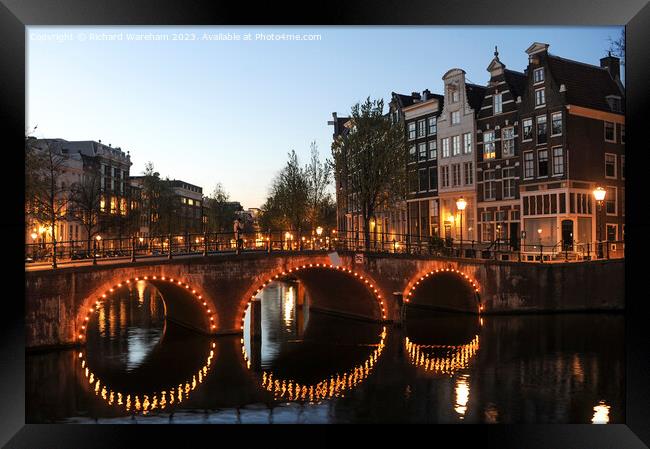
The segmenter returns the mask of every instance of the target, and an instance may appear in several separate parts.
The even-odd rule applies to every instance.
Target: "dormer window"
[[[621,112],[621,97],[613,95],[610,95],[606,97],[606,98],[610,108],[613,112]]]
[[[544,81],[544,68],[543,67],[534,69],[533,74],[533,80],[535,84],[540,83]]]

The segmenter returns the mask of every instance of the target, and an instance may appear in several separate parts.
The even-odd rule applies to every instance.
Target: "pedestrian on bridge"
[[[234,236],[235,238],[237,251],[241,251],[243,248],[243,240],[241,236],[241,234],[243,230],[243,225],[238,217],[234,222]]]

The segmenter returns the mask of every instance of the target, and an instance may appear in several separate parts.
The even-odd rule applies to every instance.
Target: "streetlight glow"
[[[606,195],[606,190],[599,186],[595,189],[593,191],[593,195],[596,200],[596,201],[601,202],[603,201]]]
[[[95,237],[97,241],[101,241],[102,238],[101,235],[98,235]]]
[[[462,197],[456,201],[456,205],[458,209],[458,210],[462,211],[465,210],[467,204],[466,200]]]
[[[316,229],[316,232],[318,236],[321,236],[323,232],[323,228],[320,226],[319,225]]]

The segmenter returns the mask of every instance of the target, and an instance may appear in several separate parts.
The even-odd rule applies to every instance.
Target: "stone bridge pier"
[[[236,255],[218,255],[119,263],[105,265],[61,268],[56,270],[30,271],[26,273],[26,340],[27,348],[83,344],[87,328],[97,310],[97,306],[121,289],[133,288],[134,284],[143,281],[152,283],[162,294],[167,319],[202,333],[219,335],[242,332],[245,312],[249,304],[269,282],[284,279],[299,279],[309,294],[311,308],[343,316],[380,322],[396,321],[400,315],[400,307],[393,293],[400,293],[407,305],[455,312],[476,313],[498,313],[583,310],[615,310],[624,308],[624,260],[596,261],[587,263],[537,264],[481,260],[432,258],[390,254],[365,254],[361,257],[352,253],[328,254],[324,252],[278,252],[270,254],[261,252]]]

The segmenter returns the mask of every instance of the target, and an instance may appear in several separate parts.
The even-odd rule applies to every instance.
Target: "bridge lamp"
[[[462,254],[463,234],[462,236],[463,230],[463,222],[462,224],[463,216],[463,212],[465,209],[467,204],[466,200],[462,197],[460,197],[456,202],[457,209],[460,211],[460,253],[462,258]]]
[[[602,220],[600,216],[602,215],[603,204],[606,194],[606,190],[598,185],[593,191],[593,195],[597,203],[597,207],[596,224],[598,236],[598,242],[602,241]],[[597,248],[599,252],[598,257],[602,257],[602,248],[600,243]]]

